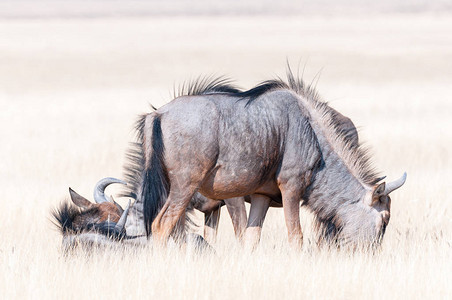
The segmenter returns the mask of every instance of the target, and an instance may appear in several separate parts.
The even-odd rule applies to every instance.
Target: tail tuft
[[[161,128],[161,124],[160,115],[153,113],[152,135],[150,143],[151,145],[151,152],[149,157],[146,161],[142,177],[142,187],[140,195],[143,201],[145,228],[146,227],[147,236],[151,235],[151,227],[152,223],[163,206],[168,196],[170,185],[167,172],[164,161],[164,151],[163,136]],[[142,147],[146,147],[146,139],[144,138]],[[142,137],[146,137],[146,132],[141,132]],[[145,129],[145,125],[140,130],[142,131]]]

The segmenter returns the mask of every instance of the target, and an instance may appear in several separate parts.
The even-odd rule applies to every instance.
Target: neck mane
[[[334,115],[334,111],[325,102],[321,101],[316,91],[309,86],[307,88],[301,80],[295,79],[289,67],[287,76],[289,82],[284,86],[297,94],[299,99],[299,106],[308,111],[310,119],[309,121],[312,129],[315,133],[322,156],[321,164],[314,173],[312,181],[304,196],[305,204],[315,213],[316,221],[315,227],[320,233],[319,238],[327,239],[336,238],[343,225],[348,222],[353,222],[354,218],[366,209],[361,200],[365,197],[366,193],[378,180],[377,174],[371,164],[368,150],[359,145],[353,145],[351,140],[341,128]]]
[[[309,112],[311,128],[315,133],[318,143],[319,148],[322,154],[322,158],[319,166],[313,175],[311,184],[303,197],[306,205],[315,213],[318,222],[317,227],[325,230],[329,234],[336,234],[341,225],[344,221],[344,217],[352,206],[362,205],[361,199],[366,195],[366,191],[370,188],[374,176],[367,167],[369,162],[365,154],[359,147],[351,147],[350,141],[338,132],[331,114],[325,103],[318,101],[316,97],[312,97],[308,94],[307,96],[300,95],[298,104]]]

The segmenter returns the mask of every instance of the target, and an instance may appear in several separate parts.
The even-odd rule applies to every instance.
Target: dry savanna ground
[[[2,298],[186,298],[200,299],[223,298],[281,299],[306,298],[447,298],[452,296],[452,233],[451,160],[452,134],[452,16],[447,14],[382,14],[361,16],[245,16],[54,18],[0,18],[0,205],[0,287]],[[234,239],[229,218],[224,209],[215,254],[196,255],[175,249],[154,252],[151,248],[101,251],[92,253],[76,252],[73,256],[63,257],[60,248],[61,237],[49,220],[49,210],[67,196],[68,185],[91,199],[93,185],[99,178],[108,176],[121,177],[125,150],[133,135],[132,127],[137,115],[149,111],[149,102],[158,107],[169,101],[173,86],[202,74],[227,74],[245,89],[260,81],[284,74],[286,57],[295,69],[300,60],[302,69],[305,64],[304,77],[309,83],[322,68],[317,86],[320,93],[331,105],[352,118],[359,127],[361,139],[371,147],[376,167],[391,181],[407,170],[408,178],[405,186],[393,193],[392,215],[381,253],[376,254],[318,250],[310,244],[310,213],[301,211],[305,236],[304,250],[300,253],[291,252],[288,246],[282,210],[270,210],[266,221],[260,246],[253,254],[243,253]],[[118,191],[112,187],[107,191],[113,194]]]

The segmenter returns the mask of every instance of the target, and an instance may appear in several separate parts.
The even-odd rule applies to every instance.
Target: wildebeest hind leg
[[[152,225],[152,232],[154,241],[158,243],[165,244],[175,227],[180,218],[184,216],[185,211],[196,189],[196,186],[192,186],[187,184],[182,187],[175,184],[171,186],[171,189],[169,195],[164,205],[153,222]]]

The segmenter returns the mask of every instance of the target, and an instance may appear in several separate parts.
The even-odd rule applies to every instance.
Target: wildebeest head
[[[330,223],[335,225],[328,229],[333,231],[328,234],[335,234],[336,242],[340,245],[344,245],[355,247],[360,245],[365,246],[378,246],[381,242],[390,218],[391,199],[389,194],[403,185],[406,179],[406,172],[398,179],[388,183],[377,183],[367,192],[362,205],[349,205],[338,211],[337,219]]]
[[[63,238],[63,249],[66,251],[81,247],[86,250],[90,250],[94,247],[139,246],[144,246],[148,244],[148,238],[142,235],[129,236],[126,232],[126,223],[129,212],[133,215],[132,208],[129,202],[124,210],[114,201],[112,197],[105,195],[104,191],[107,186],[113,183],[127,184],[124,181],[113,178],[104,178],[97,183],[94,190],[94,198],[96,203],[93,203],[69,188],[71,202],[67,201],[63,202],[59,208],[53,211],[54,222],[61,231]],[[200,236],[196,234],[187,234],[186,241],[197,249],[214,251],[206,241]]]
[[[62,203],[61,207],[53,212],[53,216],[56,220],[55,224],[59,227],[63,234],[65,236],[90,232],[98,232],[111,237],[118,238],[122,238],[125,234],[124,227],[129,209],[130,201],[125,210],[110,197],[106,196],[104,191],[107,186],[113,183],[127,184],[124,182],[114,178],[104,178],[97,183],[94,190],[94,199],[96,203],[91,202],[77,193],[69,187],[70,198],[73,204],[67,201]]]

